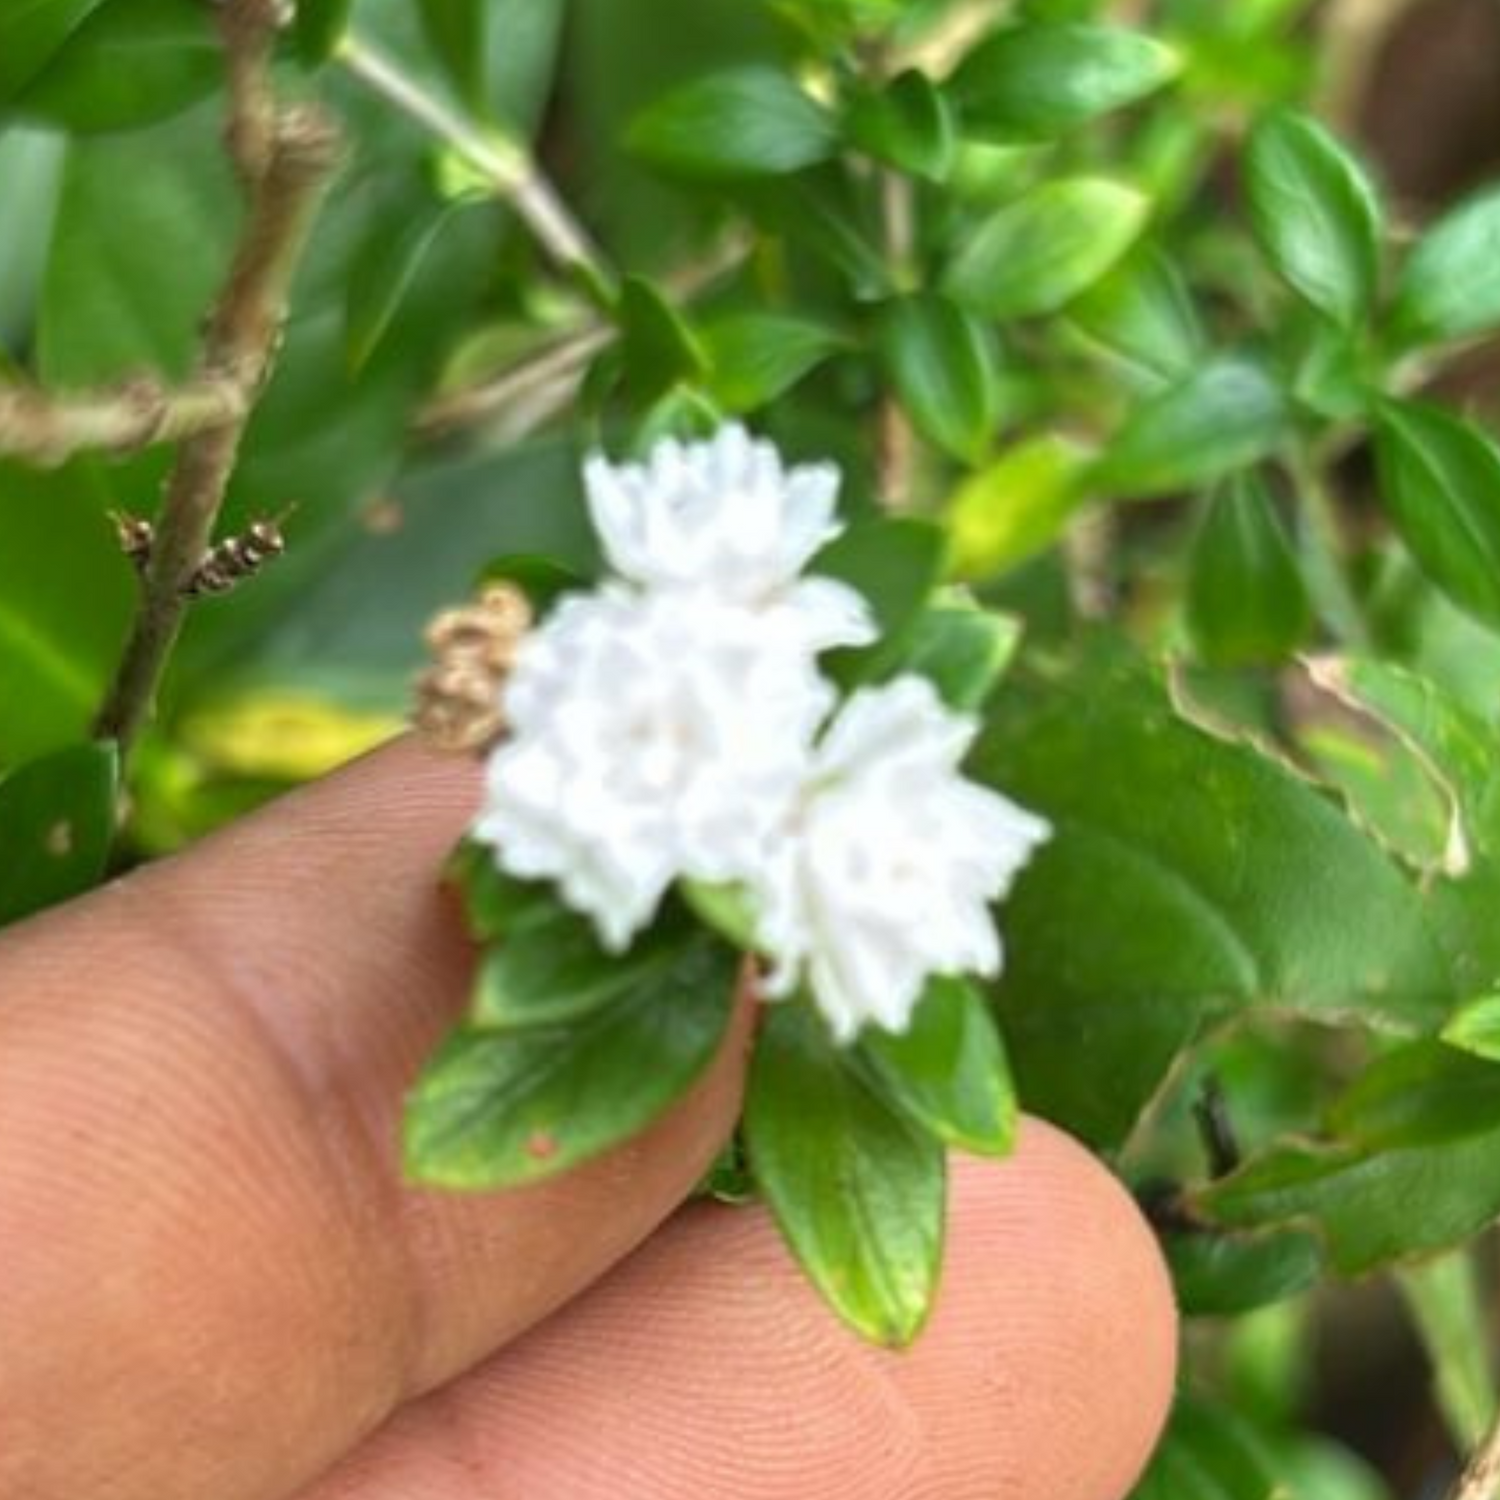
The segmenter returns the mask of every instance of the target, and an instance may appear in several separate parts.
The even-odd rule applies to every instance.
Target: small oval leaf
[[[969,53],[949,83],[968,128],[1003,134],[1053,135],[1150,95],[1176,75],[1181,65],[1177,54],[1166,45],[1135,31],[1098,25],[1044,22],[1007,27],[992,34]]]
[[[1500,325],[1500,187],[1492,187],[1460,204],[1437,221],[1418,240],[1399,279],[1391,317],[1392,336],[1399,344],[1411,345],[1435,342],[1482,332]]]
[[[945,1156],[939,1140],[887,1106],[829,1038],[808,1006],[796,1001],[772,1008],[758,1039],[746,1099],[745,1138],[754,1179],[793,1252],[819,1291],[844,1321],[869,1340],[889,1346],[904,1346],[917,1335],[930,1309],[940,1264],[945,1196]]]
[[[1491,626],[1500,626],[1500,449],[1473,425],[1432,405],[1392,400],[1381,406],[1376,425],[1376,454],[1382,499],[1422,572],[1454,602]]]
[[[981,313],[1002,319],[1054,312],[1103,276],[1128,250],[1145,225],[1149,204],[1143,193],[1104,178],[1077,177],[1051,181],[998,210],[978,230],[950,268],[943,284],[950,295]]]
[[[719,182],[787,174],[828,159],[837,151],[838,137],[832,115],[808,96],[789,75],[766,66],[752,66],[693,81],[652,104],[636,119],[629,133],[629,144],[642,157],[665,172],[696,181]]]
[[[1367,315],[1377,294],[1380,264],[1381,211],[1375,189],[1361,165],[1324,127],[1305,115],[1282,109],[1262,118],[1248,139],[1245,180],[1252,224],[1259,243],[1278,273],[1311,304],[1348,327]]]

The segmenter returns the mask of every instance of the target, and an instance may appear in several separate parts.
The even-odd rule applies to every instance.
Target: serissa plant
[[[0,584],[0,919],[15,920],[94,885],[113,860],[160,853],[390,732],[404,710],[422,625],[487,569],[477,603],[437,623],[445,685],[423,704],[528,740],[499,677],[638,577],[580,491],[636,486],[744,425],[784,454],[781,488],[716,477],[710,497],[753,496],[755,534],[808,465],[835,463],[843,483],[774,585],[843,601],[792,672],[806,696],[767,751],[814,757],[867,696],[900,690],[951,737],[939,778],[1027,809],[1029,836],[987,839],[975,892],[1048,826],[1003,907],[1004,972],[981,946],[932,954],[874,1025],[818,1000],[806,953],[768,927],[774,902],[666,840],[639,851],[662,864],[558,897],[563,867],[501,868],[506,836],[467,842],[453,864],[480,952],[472,1016],[429,1066],[410,1103],[407,1154],[419,1175],[469,1188],[538,1177],[630,1135],[688,1087],[727,1030],[737,992],[782,970],[801,995],[766,1007],[745,1124],[714,1185],[738,1192],[747,1163],[814,1279],[862,1333],[899,1343],[917,1329],[937,1276],[944,1147],[1003,1153],[1021,1101],[1095,1147],[1152,1213],[1188,1316],[1222,1319],[1221,1352],[1266,1317],[1310,1317],[1307,1290],[1329,1276],[1390,1275],[1436,1362],[1456,1443],[1480,1454],[1490,1404],[1466,1247],[1500,1212],[1500,794],[1495,789],[1500,650],[1500,453],[1485,421],[1434,396],[1459,356],[1500,328],[1500,189],[1482,188],[1415,227],[1398,219],[1362,156],[1309,107],[1317,65],[1346,62],[1336,21],[1297,0],[1111,6],[1094,0],[701,0],[645,22],[638,2],[196,4],[196,0],[53,0],[0,15]],[[1315,1443],[1190,1356],[1188,1393],[1140,1496],[1379,1495],[1368,1477],[1303,1480]],[[690,668],[669,633],[621,667],[619,699]],[[738,585],[692,552],[685,568],[723,608]],[[600,626],[600,673],[631,628]]]
[[[1003,1155],[1014,1139],[1016,1102],[998,1030],[974,980],[999,974],[1002,952],[990,908],[1048,832],[1045,822],[960,773],[986,701],[1016,642],[1014,624],[957,596],[926,599],[918,575],[893,588],[881,575],[912,557],[914,539],[898,521],[845,530],[834,517],[839,475],[829,464],[784,467],[774,447],[731,424],[707,442],[659,441],[641,464],[589,460],[584,480],[609,572],[591,589],[495,562],[480,602],[434,622],[437,663],[423,680],[419,720],[444,744],[488,743],[482,808],[453,867],[481,953],[469,1020],[424,1072],[407,1107],[407,1164],[417,1179],[466,1189],[511,1186],[570,1168],[641,1130],[696,1081],[723,1044],[735,1001],[776,1000],[754,1044],[741,1144],[751,1177],[812,1279],[855,1329],[896,1346],[914,1337],[932,1302],[942,1241],[945,1145]]]

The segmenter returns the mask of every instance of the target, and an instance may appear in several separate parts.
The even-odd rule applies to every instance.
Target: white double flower
[[[510,737],[491,757],[476,837],[494,846],[500,866],[519,876],[555,880],[565,901],[592,919],[605,945],[618,952],[650,921],[674,879],[741,884],[758,911],[757,944],[771,961],[767,994],[788,995],[804,984],[839,1039],[849,1040],[867,1022],[902,1031],[930,973],[998,973],[1001,943],[988,909],[1048,830],[1044,822],[958,772],[977,725],[945,709],[926,680],[908,676],[856,694],[842,707],[816,665],[819,651],[870,642],[877,635],[865,601],[845,584],[801,574],[813,554],[836,534],[837,471],[827,464],[785,468],[774,447],[731,425],[707,443],[661,442],[643,464],[613,465],[595,456],[584,469],[591,515],[615,578],[590,593],[568,596],[524,643],[504,695]]]

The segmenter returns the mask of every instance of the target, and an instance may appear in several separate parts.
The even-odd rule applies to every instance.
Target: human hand
[[[504,1194],[457,1198],[401,1184],[395,1126],[402,1090],[465,996],[469,950],[434,873],[471,812],[473,773],[403,742],[203,843],[0,937],[0,1500],[761,1500],[1120,1500],[1157,1433],[1171,1389],[1175,1336],[1168,1285],[1149,1234],[1119,1185],[1063,1135],[1033,1123],[1007,1162],[955,1159],[944,1281],[931,1323],[912,1349],[895,1355],[861,1345],[816,1301],[760,1209],[678,1208],[734,1122],[752,1018],[746,1005],[716,1065],[687,1099],[639,1140],[563,1178]]]

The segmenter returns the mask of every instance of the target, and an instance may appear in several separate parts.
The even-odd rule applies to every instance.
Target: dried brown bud
[[[412,719],[416,729],[438,749],[458,753],[484,751],[504,734],[501,690],[518,645],[533,621],[532,610],[524,595],[511,584],[487,584],[474,602],[440,612],[424,633],[434,663],[417,678]]]

